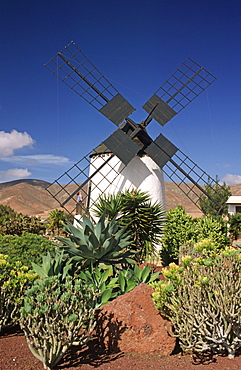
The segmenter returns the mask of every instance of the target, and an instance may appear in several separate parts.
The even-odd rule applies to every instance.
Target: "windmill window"
[[[236,206],[236,213],[241,213],[241,206]]]

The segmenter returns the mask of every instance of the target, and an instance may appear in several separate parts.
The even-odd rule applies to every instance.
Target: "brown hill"
[[[0,183],[0,204],[7,205],[14,209],[17,212],[27,215],[38,215],[44,218],[48,216],[49,211],[60,207],[58,202],[47,192],[46,187],[50,184],[44,181],[31,179],[32,180],[27,180],[23,179],[4,183]],[[195,217],[199,217],[202,215],[198,207],[188,198],[185,195],[174,183],[165,181],[166,201],[166,205],[167,211],[179,205],[183,206],[187,213]],[[233,195],[241,195],[241,184],[238,184],[229,186]],[[71,194],[71,188],[74,185],[69,185],[69,191]],[[71,208],[72,210],[74,208],[74,204],[72,201]],[[196,202],[198,195],[192,199]],[[56,184],[56,192],[58,186]]]
[[[54,208],[55,210],[58,206],[52,197],[48,195],[47,191],[45,189],[48,184],[41,181],[36,180],[30,182],[24,180],[22,181],[16,181],[5,183],[0,184],[0,203],[4,205],[8,205],[16,211],[25,215],[36,215],[44,213]]]

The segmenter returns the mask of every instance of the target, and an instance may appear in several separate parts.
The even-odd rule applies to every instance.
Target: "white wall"
[[[104,191],[106,195],[124,191],[129,189],[139,189],[142,191],[148,192],[153,202],[159,202],[165,207],[165,193],[163,172],[155,162],[150,157],[146,156],[141,158],[137,156],[133,158],[125,168],[122,162],[115,156],[92,178],[91,193],[91,197],[90,210],[92,205]],[[90,176],[94,173],[96,169],[100,167],[110,154],[105,154],[104,156],[100,155],[91,159]]]
[[[232,204],[228,204],[228,214],[231,215],[235,215],[236,213],[236,205]]]

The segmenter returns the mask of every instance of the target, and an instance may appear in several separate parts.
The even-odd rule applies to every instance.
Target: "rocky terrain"
[[[22,179],[24,180],[19,180],[2,183],[0,183],[0,204],[7,205],[14,209],[17,212],[27,215],[36,215],[47,219],[49,211],[59,208],[59,203],[50,195],[46,189],[50,184],[47,182],[41,180],[29,179]],[[166,209],[169,210],[179,205],[183,206],[187,213],[194,217],[199,217],[202,215],[200,211],[190,199],[188,199],[178,186],[171,182],[165,182],[166,200]],[[231,185],[230,187],[233,195],[241,195],[241,184]],[[72,201],[71,209],[75,208]],[[197,201],[198,197],[197,195],[193,200]],[[68,186],[72,188],[72,185]]]

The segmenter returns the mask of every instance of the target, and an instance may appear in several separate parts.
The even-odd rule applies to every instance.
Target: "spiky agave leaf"
[[[123,264],[130,263],[131,259],[130,258],[135,252],[129,249],[131,236],[125,232],[125,230],[119,228],[115,220],[107,221],[104,213],[96,225],[91,220],[84,216],[78,227],[68,224],[66,228],[69,233],[69,237],[67,239],[62,237],[58,238],[61,243],[61,248],[71,257],[73,262],[78,263],[84,268],[90,266],[94,267],[101,263],[108,264]]]

